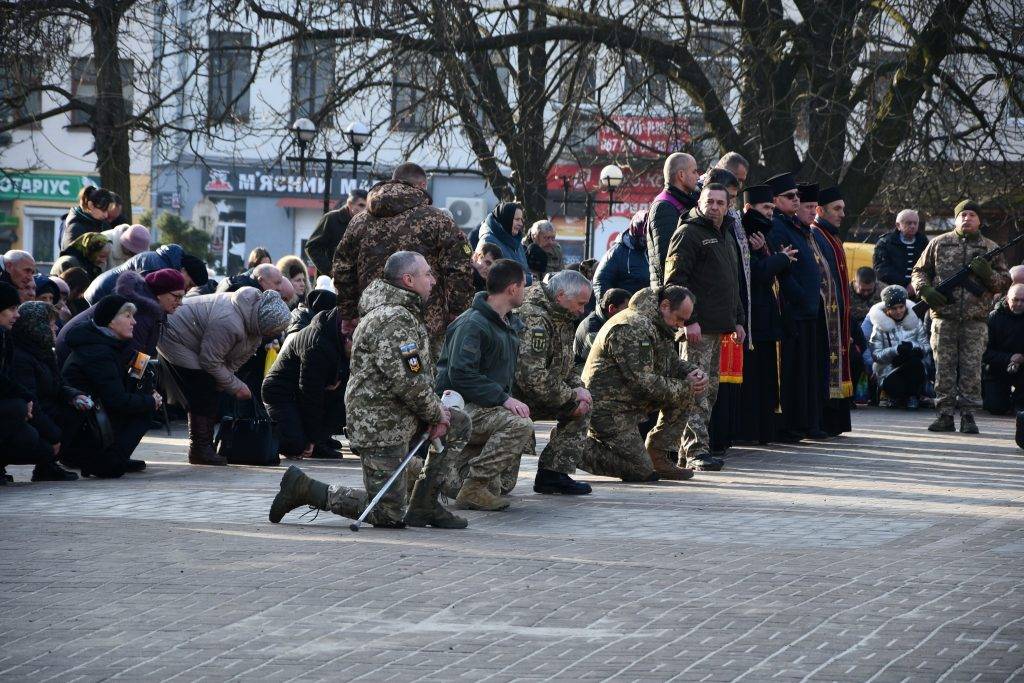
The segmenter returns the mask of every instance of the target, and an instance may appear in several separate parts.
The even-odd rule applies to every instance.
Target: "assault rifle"
[[[973,275],[968,264],[954,274],[934,286],[936,290],[948,299],[952,298],[952,294],[957,287],[962,287],[975,296],[979,296],[985,292],[985,288],[977,280]],[[1024,231],[1002,246],[999,246],[980,256],[988,261],[1024,239]],[[923,318],[924,313],[929,310],[930,305],[922,299],[911,308],[919,318]]]

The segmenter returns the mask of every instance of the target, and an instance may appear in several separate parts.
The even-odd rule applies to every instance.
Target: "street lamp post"
[[[591,258],[593,253],[593,245],[595,222],[595,211],[598,201],[594,192],[587,191],[583,200],[568,200],[568,194],[570,190],[570,176],[562,175],[561,177],[563,189],[563,211],[567,213],[567,204],[583,203],[585,208],[585,229],[584,258]],[[607,202],[609,209],[609,216],[615,202],[614,193],[623,182],[624,176],[622,169],[618,165],[610,164],[601,169],[599,176],[599,188],[609,194]]]
[[[305,176],[305,165],[307,161],[324,164],[324,179],[323,212],[327,213],[330,209],[330,195],[333,176],[333,165],[336,160],[334,154],[330,150],[326,150],[323,158],[312,157],[307,155],[307,150],[316,136],[316,126],[309,118],[299,118],[292,124],[291,129],[299,149],[299,157],[287,157],[287,161],[298,161],[300,165],[300,175]],[[369,162],[360,162],[357,154],[370,138],[370,131],[366,124],[359,122],[353,122],[347,128],[345,132],[353,152],[352,165],[353,180],[357,179],[359,164],[369,165]]]

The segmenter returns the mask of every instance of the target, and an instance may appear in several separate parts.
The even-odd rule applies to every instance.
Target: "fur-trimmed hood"
[[[898,323],[887,315],[884,311],[884,303],[880,302],[873,305],[868,313],[868,318],[874,328],[884,332],[893,332],[898,326],[907,331],[914,331],[920,324],[920,320],[908,303],[907,308],[907,315]]]

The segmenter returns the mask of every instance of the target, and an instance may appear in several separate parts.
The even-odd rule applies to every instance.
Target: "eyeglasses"
[[[794,191],[795,192],[790,192],[780,195],[779,196],[792,200],[794,200],[798,198],[798,193]]]

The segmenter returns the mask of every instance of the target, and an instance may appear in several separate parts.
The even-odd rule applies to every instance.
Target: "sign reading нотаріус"
[[[24,173],[0,171],[0,200],[35,200],[76,202],[80,189],[88,185],[99,185],[99,178],[94,176],[40,173]]]

